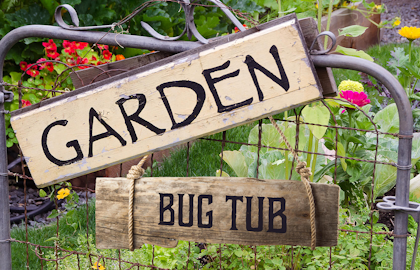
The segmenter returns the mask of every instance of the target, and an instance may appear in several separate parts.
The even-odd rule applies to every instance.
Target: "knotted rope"
[[[127,179],[130,180],[129,195],[128,223],[129,248],[131,252],[132,251],[134,250],[134,217],[133,212],[134,198],[135,184],[135,180],[139,179],[143,176],[144,172],[144,170],[142,167],[148,156],[149,155],[145,155],[137,165],[133,165],[129,171],[127,175]]]
[[[315,212],[315,205],[311,187],[310,184],[309,178],[312,173],[310,168],[306,167],[306,162],[300,161],[297,154],[291,146],[286,137],[273,118],[269,115],[269,119],[273,125],[279,133],[286,145],[289,150],[297,161],[298,163],[296,167],[296,172],[301,175],[301,180],[304,184],[309,199],[310,211],[311,235],[311,249],[314,250],[316,246],[316,235]]]

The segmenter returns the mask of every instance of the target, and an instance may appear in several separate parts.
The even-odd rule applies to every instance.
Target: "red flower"
[[[29,67],[28,66],[27,62],[21,61],[19,65],[20,65],[20,69],[23,71],[27,71],[25,70]]]
[[[56,45],[52,39],[51,39],[47,42],[42,42],[42,44],[46,49],[48,51],[55,51],[57,50],[57,46]]]
[[[235,27],[234,30],[235,33],[239,32],[239,31],[238,27]],[[245,29],[249,29],[248,28],[246,24],[243,24],[243,26]]]
[[[37,66],[36,64],[32,64],[30,67],[30,69],[25,72],[32,77],[35,77],[39,75],[39,71],[37,70]]]
[[[104,59],[109,60],[110,60],[112,56],[112,52],[111,54],[108,50],[104,50],[103,53],[103,55]]]
[[[89,45],[87,44],[89,43],[84,42],[73,42],[76,49],[82,50]]]
[[[76,49],[75,46],[72,45],[67,47],[63,50],[70,55],[74,54],[76,53]]]
[[[86,58],[84,58],[78,57],[77,60],[76,64],[77,63],[79,65],[84,64],[88,64],[89,62],[90,61]],[[84,69],[89,68],[89,66],[79,66],[80,69]]]
[[[98,61],[96,64],[97,65],[101,65],[107,63],[105,62]]]
[[[108,45],[99,44],[97,45],[99,49],[103,50],[105,50],[103,49],[108,50],[109,46],[108,48]]]
[[[97,58],[94,56],[92,56],[91,59],[91,61],[97,61]]]
[[[67,48],[71,46],[71,42],[67,40],[63,40],[63,47],[66,48]]]
[[[47,56],[51,58],[57,58],[59,55],[60,54],[56,52],[58,51],[53,51],[47,50]]]
[[[22,99],[22,108],[32,105],[30,101]]]

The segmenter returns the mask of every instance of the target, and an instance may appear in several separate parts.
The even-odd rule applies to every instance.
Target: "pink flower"
[[[44,70],[42,69],[47,68],[51,73],[54,69],[53,63],[49,62],[45,62],[44,61],[48,61],[44,58],[41,58],[36,62],[41,64],[38,64],[39,68],[39,70]],[[42,62],[43,62],[45,63],[39,63]]]
[[[105,50],[103,49],[108,50],[109,47],[107,46],[109,45],[105,45],[99,44],[97,45],[100,50]]]
[[[357,92],[349,90],[345,91],[340,92],[340,97],[355,104],[360,107],[362,107],[370,103],[370,98],[369,100],[365,92]]]

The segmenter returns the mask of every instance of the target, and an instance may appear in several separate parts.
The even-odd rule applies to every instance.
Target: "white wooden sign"
[[[11,122],[36,185],[41,187],[76,177],[156,151],[184,143],[193,139],[225,130],[311,102],[321,97],[320,87],[306,49],[295,15],[285,17],[276,25],[261,26],[235,35],[229,35],[196,49],[173,56],[58,97],[13,113]]]
[[[308,197],[304,185],[301,181],[278,180],[265,180],[249,178],[218,177],[163,178],[159,177],[136,180],[133,206],[135,248],[140,248],[143,243],[147,243],[167,247],[176,247],[178,240],[184,240],[208,243],[229,243],[247,245],[299,245],[310,246],[311,238],[310,210]],[[130,182],[123,178],[98,178],[96,188],[96,244],[98,248],[117,249],[128,248],[128,198]],[[338,227],[338,218],[339,186],[333,185],[311,183],[316,209],[316,246],[333,246],[337,245]]]

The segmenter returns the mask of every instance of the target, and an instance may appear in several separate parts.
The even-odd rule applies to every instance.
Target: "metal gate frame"
[[[83,29],[68,30],[72,27],[61,28],[57,26],[29,25],[12,30],[0,40],[0,263],[0,270],[11,270],[11,262],[10,222],[7,152],[5,126],[5,119],[4,115],[9,112],[4,110],[4,103],[13,100],[13,93],[5,91],[3,81],[3,68],[6,55],[13,45],[24,38],[37,37],[56,39],[64,39],[91,43],[95,43],[99,40],[104,44],[115,46],[120,46],[177,53],[193,49],[202,45],[198,42],[184,41],[161,40],[151,37],[119,34],[89,31],[74,31]],[[412,140],[413,136],[413,119],[409,100],[402,86],[392,74],[379,65],[364,59],[340,55],[311,55],[315,67],[324,67],[349,69],[363,72],[372,76],[385,85],[394,99],[398,109],[400,123],[397,168],[396,195],[395,203],[392,207],[395,212],[395,221],[393,257],[393,270],[399,270],[406,269],[408,214],[418,213],[418,210],[409,208],[409,194]],[[118,34],[118,42],[116,40]]]

